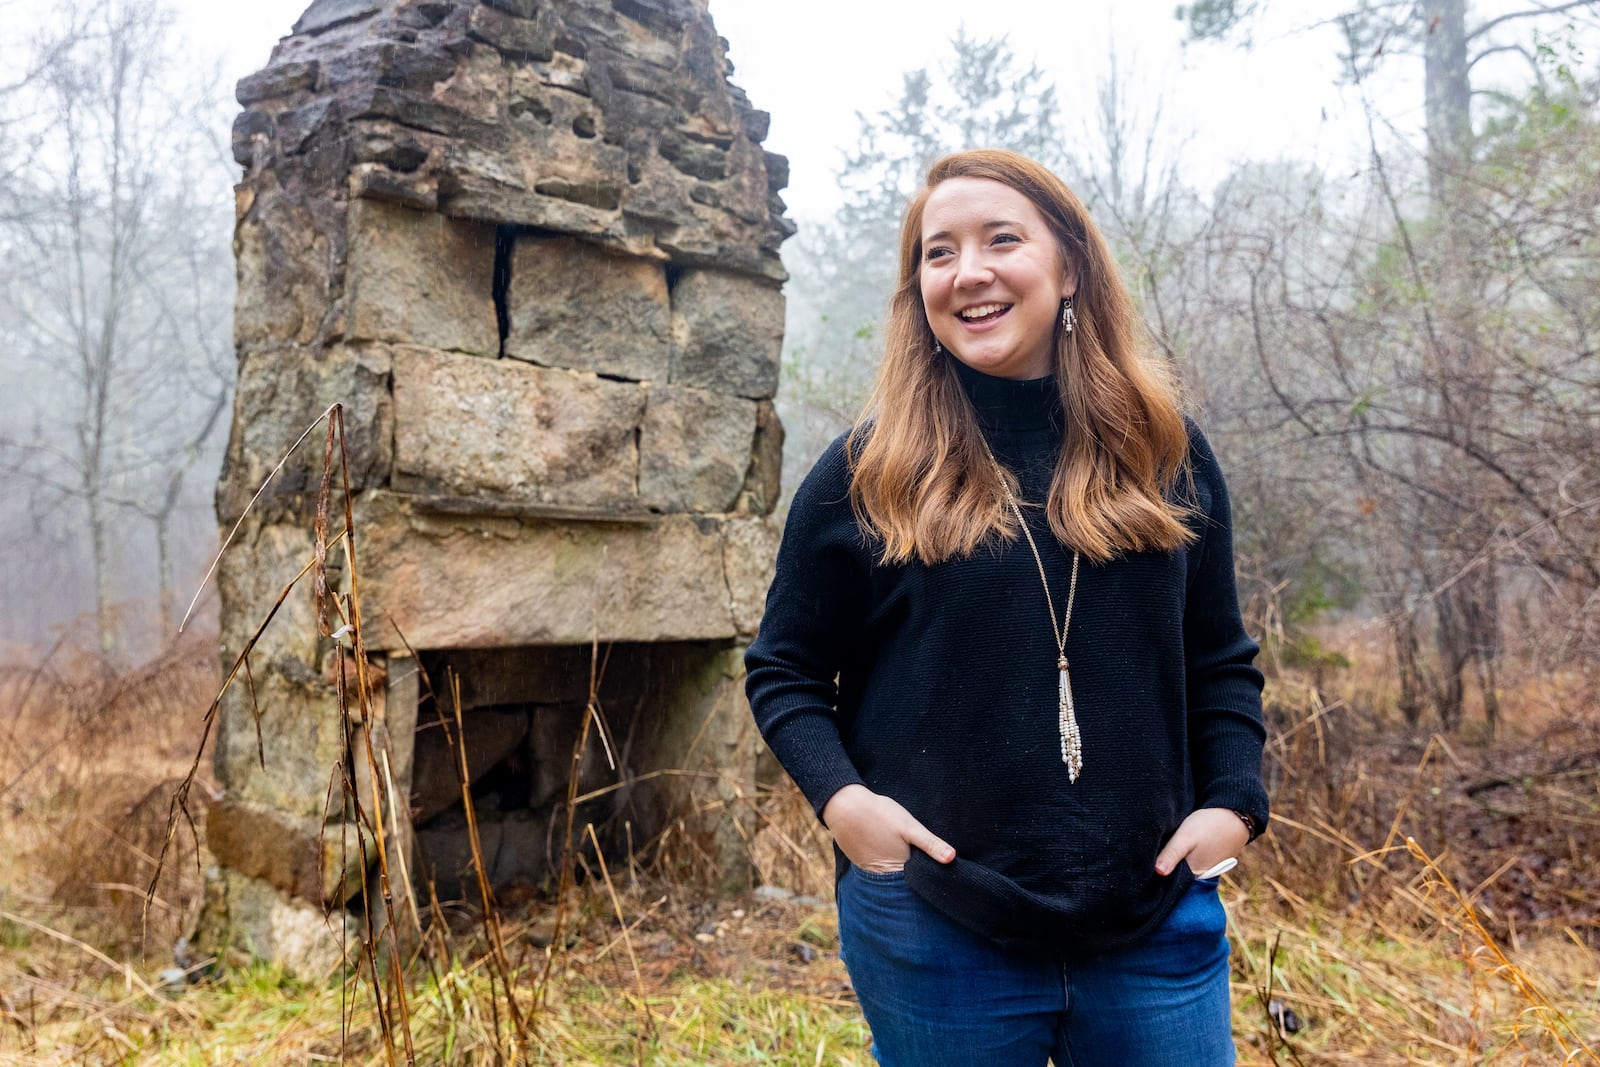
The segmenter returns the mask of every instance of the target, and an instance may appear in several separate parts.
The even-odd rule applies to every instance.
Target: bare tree
[[[1097,87],[1096,107],[1077,140],[1079,158],[1076,167],[1084,198],[1115,248],[1129,286],[1139,296],[1153,335],[1172,359],[1178,359],[1195,310],[1188,302],[1189,287],[1168,284],[1181,275],[1206,230],[1206,213],[1197,192],[1184,184],[1181,174],[1185,139],[1177,136],[1163,120],[1164,100],[1159,94],[1147,105],[1140,105],[1141,94],[1126,71],[1114,41],[1107,49],[1109,69]]]
[[[90,570],[99,645],[108,654],[117,646],[120,567],[137,566],[128,519],[144,514],[156,527],[163,599],[171,601],[170,527],[183,506],[186,473],[202,460],[216,462],[212,432],[229,393],[227,318],[231,300],[224,159],[209,131],[218,117],[214,95],[178,84],[170,15],[155,0],[101,0],[62,10],[74,36],[39,53],[34,82],[8,99],[10,127],[38,144],[33,167],[12,180],[13,209],[0,226],[0,261],[9,283],[0,299],[0,318],[12,341],[7,357],[31,387],[14,405],[0,439],[10,472],[57,537],[80,522]]]
[[[21,30],[27,26],[27,9],[17,0],[0,1],[0,22],[13,31],[0,40],[0,70],[7,72],[0,79],[0,222],[14,218],[21,209],[16,194],[20,177],[26,174],[39,147],[40,137],[30,121],[35,89],[84,34],[81,16],[70,4],[58,11],[55,21],[37,28],[30,36]]]
[[[1293,446],[1285,455],[1338,458],[1346,472],[1327,481],[1327,512],[1352,532],[1369,593],[1388,619],[1399,671],[1401,709],[1414,723],[1429,706],[1449,729],[1460,723],[1471,679],[1492,729],[1498,716],[1499,665],[1507,590],[1540,587],[1581,606],[1600,589],[1600,546],[1594,532],[1600,485],[1593,459],[1600,390],[1593,354],[1597,311],[1575,295],[1600,274],[1593,183],[1581,179],[1600,147],[1593,85],[1582,85],[1547,51],[1548,71],[1521,98],[1449,151],[1407,148],[1372,108],[1372,165],[1343,191],[1348,206],[1339,212],[1309,199],[1278,212],[1276,223],[1253,227],[1235,216],[1217,230],[1234,237],[1209,286],[1235,325]]]

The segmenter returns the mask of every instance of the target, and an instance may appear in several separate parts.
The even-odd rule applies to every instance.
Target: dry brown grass
[[[145,892],[156,872],[155,859],[166,824],[168,796],[192,758],[195,707],[203,707],[218,681],[214,639],[194,635],[135,670],[106,673],[92,660],[0,669],[0,804],[0,846],[11,859],[0,876],[0,899],[43,915],[126,959],[167,960],[176,940],[191,921],[199,900],[200,874],[192,838],[161,874],[147,929],[141,928]]]
[[[1243,1064],[1589,1064],[1600,1023],[1600,959],[1570,939],[1542,938],[1509,951],[1476,923],[1463,897],[1426,858],[1404,851],[1389,857],[1396,871],[1383,908],[1332,908],[1305,886],[1276,885],[1257,875],[1225,887],[1234,940],[1235,1020]],[[501,933],[512,981],[526,994],[550,965],[551,980],[528,1033],[526,1062],[582,1064],[868,1064],[866,1038],[835,953],[836,924],[829,905],[746,896],[718,901],[642,873],[636,883],[619,873],[610,883],[597,872],[562,901],[566,934],[550,945],[552,902],[538,899],[502,908]],[[0,923],[0,981],[7,1018],[0,1032],[0,1063],[388,1063],[380,1020],[363,978],[350,974],[307,983],[261,965],[177,993],[151,994],[149,965],[128,974],[79,945],[12,923]],[[502,1024],[497,1037],[493,1006],[500,995],[481,925],[460,915],[446,961],[413,964],[407,984],[415,1054],[419,1063],[491,1064],[510,1051]],[[788,786],[765,798],[774,822],[804,827],[811,812]],[[1306,1023],[1298,1034],[1281,1034],[1263,1007],[1274,999],[1292,1008]],[[825,856],[812,855],[804,867],[825,866]]]
[[[154,989],[165,953],[199,891],[192,857],[180,857],[167,872],[181,909],[153,911],[158,929],[141,938],[135,887],[147,879],[173,781],[190,759],[197,719],[219,678],[206,643],[121,678],[14,671],[3,675],[9,720],[0,839],[10,850],[0,923],[0,1063],[392,1062],[405,1060],[404,1024],[416,1062],[515,1063],[506,989],[519,998],[524,1063],[867,1064],[866,1036],[834,952],[830,854],[813,814],[791,785],[779,781],[749,800],[756,814],[752,848],[764,882],[821,899],[709,898],[698,884],[664,883],[636,857],[604,869],[575,855],[565,895],[496,903],[499,950],[476,908],[435,927],[402,974],[408,1022],[379,1014],[370,965],[308,983],[258,965],[179,992]],[[1493,747],[1400,735],[1392,725],[1292,678],[1278,677],[1271,693],[1277,724],[1269,756],[1278,820],[1226,889],[1234,941],[1235,1018],[1242,1063],[1594,1064],[1600,1029],[1600,959],[1594,951],[1593,866],[1559,862],[1566,853],[1594,854],[1595,761],[1555,773],[1598,734],[1593,717],[1546,718],[1544,738],[1516,728]],[[1515,769],[1516,815],[1466,794],[1491,768]],[[1265,1008],[1276,1000],[1305,1020],[1299,1033],[1283,1034]],[[673,855],[668,841],[659,870],[704,869],[703,856]]]
[[[1405,839],[1405,828],[1450,827],[1479,808],[1457,794],[1477,773],[1475,758],[1513,762],[1529,754],[1520,738],[1483,751],[1441,741],[1410,744],[1370,722],[1368,735],[1324,712],[1307,698],[1300,727],[1280,729],[1273,751],[1280,819],[1224,891],[1234,935],[1235,1024],[1243,1064],[1593,1064],[1600,1027],[1600,961],[1580,933],[1589,903],[1580,880],[1562,883],[1574,902],[1567,917],[1511,925],[1481,909],[1492,888],[1460,877],[1450,837]],[[125,864],[134,884],[150,870],[148,853],[82,810],[123,811],[123,798],[165,791],[188,757],[196,718],[218,676],[201,652],[115,683],[40,679],[22,710],[51,757],[33,762],[6,746],[11,774],[28,769],[6,798],[4,840],[14,847],[0,927],[0,1061],[21,1064],[201,1064],[205,1062],[390,1062],[369,978],[355,972],[306,983],[262,965],[187,990],[153,991],[161,953],[138,954],[138,908],[92,873],[104,864]],[[580,864],[561,905],[537,898],[500,907],[504,976],[496,976],[482,925],[462,914],[430,963],[417,956],[406,973],[411,1038],[417,1062],[492,1063],[511,1051],[506,1028],[492,1021],[508,980],[529,1004],[531,989],[543,992],[526,1030],[526,1061],[556,1064],[868,1064],[865,1033],[834,952],[835,922],[828,904],[749,896],[719,901],[625,861],[606,872]],[[831,864],[811,809],[790,785],[778,784],[759,796],[755,850],[767,883],[827,895]],[[1557,797],[1548,799],[1522,852],[1557,833],[1584,833]],[[95,743],[80,741],[82,711],[97,692],[111,697]],[[1275,999],[1305,1019],[1299,1033],[1281,1033],[1265,1009]],[[88,888],[88,902],[67,903],[61,885]],[[561,911],[566,932],[551,943],[553,910]],[[124,787],[95,790],[123,774]]]

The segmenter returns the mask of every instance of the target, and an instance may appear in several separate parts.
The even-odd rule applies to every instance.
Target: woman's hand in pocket
[[[1169,875],[1181,859],[1186,859],[1194,872],[1203,871],[1224,860],[1238,855],[1248,842],[1249,831],[1236,812],[1225,808],[1204,808],[1192,812],[1180,825],[1156,858],[1156,872],[1163,876]]]
[[[873,792],[863,785],[852,784],[838,791],[825,805],[822,816],[838,847],[856,867],[872,872],[889,873],[903,869],[912,847],[920,849],[938,862],[947,863],[954,859],[954,849],[930,831],[896,800]]]

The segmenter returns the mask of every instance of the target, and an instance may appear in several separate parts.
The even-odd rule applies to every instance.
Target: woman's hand
[[[1187,859],[1191,869],[1197,872],[1205,870],[1228,858],[1236,856],[1249,841],[1249,831],[1237,813],[1227,808],[1203,808],[1193,812],[1184,820],[1157,857],[1156,872],[1163,876],[1169,875],[1180,860]]]
[[[836,843],[853,865],[864,870],[880,873],[890,873],[903,869],[912,847],[919,848],[938,862],[947,863],[955,858],[954,849],[931,832],[901,805],[889,797],[877,794],[860,784],[852,784],[839,790],[825,805],[822,816]]]

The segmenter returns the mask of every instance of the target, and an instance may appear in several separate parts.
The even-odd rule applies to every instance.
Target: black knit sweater
[[[1251,665],[1258,648],[1243,629],[1236,595],[1228,499],[1222,475],[1202,433],[1190,427],[1195,542],[1175,552],[1127,554],[1101,566],[1083,561],[1067,649],[1082,741],[1083,772],[1073,784],[1061,759],[1057,717],[1057,650],[1036,563],[1024,538],[980,548],[972,557],[935,564],[878,565],[879,542],[865,534],[852,513],[844,438],[834,441],[799,487],[791,506],[759,635],[746,654],[748,697],[764,739],[819,813],[836,791],[853,782],[894,798],[957,851],[947,866],[913,848],[905,870],[909,887],[951,919],[1012,948],[1067,957],[1128,943],[1159,925],[1193,878],[1185,864],[1165,878],[1153,871],[1158,850],[1196,807],[1232,807],[1266,826],[1267,798],[1261,782],[1261,674]],[[1023,501],[1038,505],[1046,498],[1065,419],[1051,379],[1018,382],[986,376],[956,365],[993,452],[1019,478]],[[1059,610],[1065,603],[1072,561],[1038,507],[1024,507]]]

